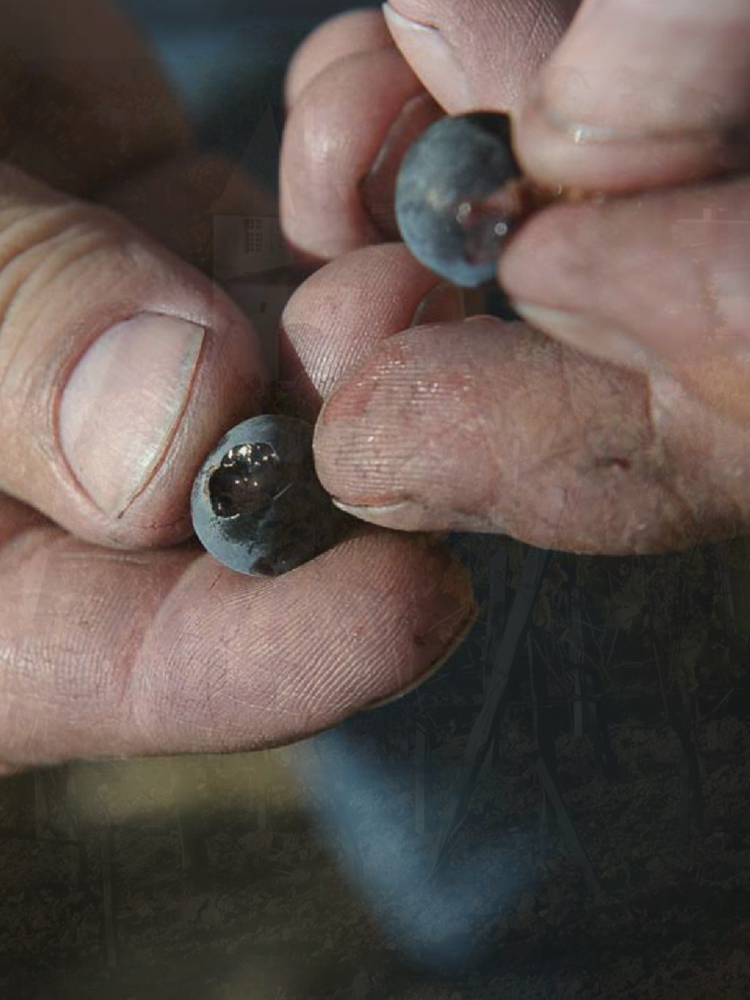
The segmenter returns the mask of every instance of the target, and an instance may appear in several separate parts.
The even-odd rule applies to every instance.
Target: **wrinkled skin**
[[[546,0],[492,4],[479,0],[393,0],[384,13],[353,13],[331,21],[301,47],[290,70],[282,168],[282,220],[290,239],[312,258],[332,261],[299,289],[286,311],[285,329],[290,352],[304,359],[313,378],[323,339],[368,346],[366,361],[329,396],[318,421],[314,445],[319,476],[343,507],[369,523],[404,529],[503,531],[535,544],[579,552],[642,553],[679,549],[747,530],[750,519],[750,370],[745,362],[750,336],[750,184],[745,174],[750,156],[750,64],[746,58],[750,11],[744,0],[680,0],[664,6],[641,0],[585,0],[583,4]],[[395,244],[374,246],[372,199],[388,191],[402,145],[380,148],[390,131],[420,133],[410,108],[433,101],[451,115],[481,109],[510,110],[514,119],[514,148],[525,173],[542,186],[560,185],[590,198],[544,208],[514,237],[499,263],[497,277],[528,325],[480,317],[396,330],[382,338],[368,331],[368,319],[405,295],[418,270]],[[364,316],[345,331],[336,307],[342,290],[363,303]]]
[[[203,460],[228,429],[259,411],[267,375],[255,331],[210,278],[214,213],[269,216],[275,207],[229,162],[192,151],[185,116],[155,67],[148,51],[121,16],[94,0],[5,4],[0,14],[0,148],[9,156],[0,166],[0,763],[0,772],[79,757],[239,750],[289,742],[335,724],[365,706],[397,696],[437,667],[470,627],[477,613],[467,575],[438,541],[361,526],[345,542],[278,579],[250,579],[226,569],[191,539],[190,489]],[[317,385],[331,383],[363,356],[333,337],[316,360],[313,381],[297,361],[280,372],[295,387],[295,407],[314,419],[323,399]],[[402,330],[425,298],[422,315],[450,314],[455,300],[428,302],[437,279],[422,271],[400,302],[372,325],[371,337]],[[122,324],[118,352],[100,375],[98,396],[87,358],[102,359],[103,332],[114,322]],[[341,302],[340,320],[346,325],[359,318],[357,303]],[[155,451],[152,435],[166,421],[168,434]],[[187,336],[189,371],[175,351]],[[133,369],[136,376],[123,391],[119,378]],[[134,492],[127,471],[145,476]]]
[[[264,414],[240,423],[226,434],[207,457],[193,485],[191,496],[191,517],[196,535],[204,546],[222,565],[249,575],[272,577],[287,573],[329,549],[344,536],[352,520],[335,507],[317,479],[312,454],[312,426],[305,421],[281,415]]]
[[[649,552],[744,531],[749,513],[747,341],[750,334],[750,244],[740,223],[750,217],[746,141],[750,102],[747,0],[587,1],[566,34],[576,3],[559,1],[395,0],[388,14],[361,11],[328,23],[306,41],[289,69],[280,206],[287,234],[311,259],[328,263],[303,284],[285,311],[281,374],[301,415],[316,420],[316,465],[325,485],[369,523],[340,546],[278,579],[251,580],[225,569],[188,539],[190,485],[205,456],[229,427],[257,412],[266,375],[254,333],[234,306],[194,265],[210,272],[212,211],[267,215],[268,204],[229,164],[191,152],[184,116],[129,27],[95,0],[31,0],[1,13],[0,130],[8,160],[0,169],[0,751],[5,770],[83,756],[226,750],[270,746],[315,732],[419,682],[460,642],[477,613],[466,576],[435,539],[375,527],[504,530],[535,543],[580,551]],[[524,170],[538,181],[611,194],[610,201],[551,206],[527,225],[502,259],[498,276],[529,325],[479,317],[463,323],[461,297],[416,263],[396,240],[390,205],[398,162],[414,136],[442,115],[480,108],[513,111],[515,149]],[[79,395],[79,455],[74,469],[61,452],[62,390],[87,346],[110,324],[146,309],[189,322],[205,331],[178,423],[139,492],[124,490],[123,459],[142,460],[134,442],[168,411],[172,382],[155,378],[98,408]],[[82,486],[97,473],[101,503]]]

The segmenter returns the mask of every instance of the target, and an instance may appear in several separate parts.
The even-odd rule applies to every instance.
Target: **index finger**
[[[362,11],[319,29],[294,58],[289,90],[294,98],[283,136],[280,187],[281,215],[285,236],[300,250],[321,262],[367,244],[399,237],[393,218],[393,195],[398,167],[408,145],[446,110],[452,113],[477,108],[506,108],[515,104],[547,52],[560,35],[577,0],[537,0],[533,3],[497,5],[480,0],[463,0],[462,4],[400,0],[384,7],[387,26],[398,48],[383,47],[382,30]]]

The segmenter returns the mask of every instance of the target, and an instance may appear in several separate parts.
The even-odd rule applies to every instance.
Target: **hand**
[[[750,156],[750,65],[746,59],[750,12],[744,0],[683,0],[658,8],[644,0],[590,0],[567,27],[576,5],[552,0],[491,5],[478,0],[393,0],[385,15],[355,14],[327,24],[303,46],[291,68],[288,89],[290,109],[282,160],[282,221],[292,241],[321,260],[364,246],[323,269],[295,294],[284,324],[291,349],[304,350],[338,321],[339,302],[359,298],[364,313],[351,329],[353,343],[369,338],[369,353],[328,398],[315,430],[316,464],[324,484],[345,508],[374,524],[406,529],[503,531],[535,544],[582,552],[629,553],[681,548],[746,530],[750,521],[750,370],[745,362],[750,332],[750,186],[744,173]],[[492,108],[513,112],[515,149],[526,173],[542,183],[610,194],[609,200],[552,205],[530,220],[509,245],[497,275],[530,325],[482,317],[404,330],[395,320],[384,337],[367,333],[371,318],[393,308],[421,273],[396,245],[365,248],[385,230],[373,224],[373,190],[389,191],[414,106],[430,97],[450,113]]]
[[[143,46],[120,16],[91,0],[29,0],[3,12],[0,54],[0,181],[0,771],[76,757],[249,749],[295,739],[334,724],[364,705],[396,694],[430,671],[462,636],[476,615],[466,575],[437,542],[365,528],[324,557],[276,580],[249,579],[225,570],[190,538],[189,488],[204,458],[227,428],[257,411],[266,375],[255,331],[232,303],[196,266],[211,269],[212,210],[221,196],[224,212],[268,214],[268,200],[223,159],[191,151],[185,119]]]

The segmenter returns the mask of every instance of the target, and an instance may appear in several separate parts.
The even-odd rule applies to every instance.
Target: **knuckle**
[[[68,279],[71,268],[100,253],[104,246],[113,249],[118,245],[114,217],[105,211],[73,200],[38,205],[22,204],[0,210],[0,327],[4,327],[8,321],[17,319],[19,312],[40,302],[40,291],[47,299],[51,298],[50,285]]]
[[[93,285],[112,287],[113,280],[129,270],[128,259],[132,260],[134,241],[126,226],[107,210],[76,201],[63,199],[35,204],[23,203],[0,208],[0,399],[15,397],[12,404],[17,408],[19,395],[27,399],[40,388],[39,380],[48,378],[49,372],[40,359],[64,321],[74,326],[79,303],[90,302]]]

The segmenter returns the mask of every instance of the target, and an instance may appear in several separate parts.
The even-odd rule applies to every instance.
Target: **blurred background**
[[[750,671],[750,548],[742,540],[665,558],[604,560],[542,553],[500,536],[474,535],[449,540],[473,574],[482,615],[463,646],[430,681],[400,700],[298,745],[264,753],[88,763],[16,776],[0,784],[0,996],[9,1000],[173,1000],[524,1000],[745,1000],[750,993]],[[276,187],[284,70],[295,47],[318,22],[353,5],[331,0],[282,0],[262,5],[240,0],[118,0],[148,36],[192,114],[199,143],[230,152],[271,191]],[[246,302],[273,320],[284,300],[260,301]]]
[[[186,101],[196,126],[198,141],[204,145],[221,148],[241,158],[269,103],[278,123],[282,122],[282,87],[285,68],[295,48],[316,25],[335,14],[354,8],[378,8],[378,3],[348,3],[344,0],[279,0],[273,3],[256,3],[233,0],[116,0],[151,38],[169,76]],[[274,157],[260,158],[254,163],[244,162],[245,167],[270,187],[275,189],[277,177]]]

